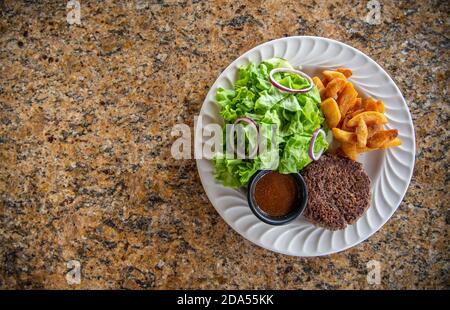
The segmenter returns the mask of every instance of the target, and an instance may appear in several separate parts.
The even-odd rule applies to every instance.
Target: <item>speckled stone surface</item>
[[[123,288],[165,289],[194,288],[290,289],[325,288],[449,288],[449,96],[449,5],[447,1],[381,1],[381,25],[371,25],[365,21],[367,1],[348,1],[345,5],[332,1],[264,1],[81,1],[81,26],[66,23],[66,1],[10,1],[0,2],[0,288]],[[407,100],[413,117],[417,138],[417,156],[413,179],[402,204],[385,226],[365,242],[345,252],[318,258],[296,258],[273,253],[244,240],[224,222],[209,202],[203,190],[193,160],[175,161],[170,157],[171,129],[175,123],[185,122],[191,126],[209,88],[223,69],[243,52],[268,40],[289,35],[316,35],[336,39],[358,48],[373,58],[392,76]],[[368,285],[366,263],[373,259],[381,263],[381,285]],[[82,266],[81,284],[69,285],[66,279],[69,260],[78,260]]]

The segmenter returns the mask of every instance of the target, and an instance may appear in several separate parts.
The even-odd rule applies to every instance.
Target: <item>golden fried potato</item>
[[[375,101],[374,99],[370,98],[368,98],[372,100],[366,100],[365,106],[365,110],[368,111],[374,111],[382,113],[385,111],[384,104],[382,101]]]
[[[368,112],[363,112],[355,116],[350,120],[349,120],[347,124],[349,127],[353,127],[358,125],[359,120],[362,118],[366,124],[369,124],[379,122],[382,124],[384,124],[388,122],[386,117],[381,113],[373,111],[366,111]]]
[[[357,158],[357,151],[356,144],[350,143],[342,143],[341,145],[341,149],[345,155],[346,156],[350,159],[355,161]]]
[[[323,73],[326,80],[331,81],[336,78],[337,78],[341,79],[346,80],[346,76],[343,73],[335,71],[327,70],[323,71]]]
[[[325,87],[320,79],[321,78],[319,78],[315,76],[315,77],[312,78],[313,83],[316,85],[319,90],[320,91],[324,89],[325,89]]]
[[[354,105],[358,94],[354,88],[352,83],[348,82],[345,86],[340,94],[339,94],[337,102],[341,113],[341,115],[346,115],[348,110],[350,110]]]
[[[384,113],[385,111],[385,106],[383,101],[377,101],[377,111],[381,113]]]
[[[366,98],[364,105],[364,109],[367,111],[377,111],[376,108],[377,102],[372,98],[368,98],[367,100]]]
[[[313,82],[318,87],[322,101],[321,107],[327,122],[328,126],[332,131],[335,139],[340,142],[340,147],[334,150],[340,155],[356,160],[357,154],[390,147],[401,145],[402,141],[398,137],[398,131],[394,129],[390,130],[384,130],[383,127],[388,121],[384,114],[385,108],[383,101],[378,101],[373,98],[369,98],[362,100],[359,96],[352,83],[346,79],[352,76],[352,70],[345,68],[338,68],[334,70],[327,70],[323,71],[323,79],[321,80],[317,77],[313,77]]]
[[[378,150],[374,148],[370,148],[366,146],[362,147],[357,147],[356,150],[358,154],[361,153],[372,152],[370,151]]]
[[[336,102],[333,98],[328,98],[321,102],[321,107],[325,117],[327,124],[329,128],[336,128],[339,123],[341,118],[341,114],[338,106]]]
[[[398,138],[395,138],[389,142],[383,145],[382,148],[385,149],[391,147],[400,146],[402,143],[401,139],[397,137]]]
[[[362,99],[358,97],[358,99],[357,97],[354,103],[354,105],[348,112],[348,113],[353,112],[357,110],[362,108]]]
[[[367,146],[370,148],[385,148],[386,145],[394,140],[398,135],[398,130],[396,129],[391,129],[389,130],[380,130],[375,133],[371,138],[367,140]]]
[[[342,130],[338,128],[333,128],[332,131],[335,139],[340,142],[343,143],[348,143],[357,145],[356,144],[357,138],[355,133]]]
[[[353,132],[355,131],[355,129],[354,127],[350,127],[348,126],[348,122],[351,118],[351,116],[347,114],[343,119],[341,115],[341,121],[337,128],[339,128],[346,131]]]
[[[363,119],[361,118],[359,121],[355,131],[357,138],[357,146],[360,147],[365,147],[367,143],[368,129]]]
[[[376,103],[376,100],[374,98],[370,97],[368,97],[368,98],[364,100],[364,108],[367,108],[365,107],[370,106]]]
[[[375,123],[368,125],[366,123],[368,130],[368,139],[372,137],[376,132],[382,129],[382,124],[378,122],[375,122]]]
[[[339,78],[335,78],[328,83],[323,93],[322,101],[323,100],[329,98],[331,98],[336,99],[339,92],[344,88],[347,83],[348,82],[344,79]]]
[[[338,68],[334,71],[344,74],[345,77],[348,78],[351,76],[352,76],[352,70],[345,68]]]
[[[348,114],[346,115],[350,117],[350,119],[361,113],[366,112],[364,108],[360,108],[360,109],[355,110],[350,113],[350,112],[346,113]]]

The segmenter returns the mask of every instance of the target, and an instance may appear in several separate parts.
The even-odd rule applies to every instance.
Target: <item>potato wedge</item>
[[[370,148],[366,146],[362,147],[357,147],[356,150],[358,154],[361,153],[362,153],[370,152],[378,149],[374,148]]]
[[[375,123],[368,125],[366,123],[368,130],[368,139],[372,137],[376,132],[382,129],[382,124],[380,123]]]
[[[335,78],[328,83],[323,93],[322,101],[323,100],[329,98],[331,98],[336,99],[339,92],[344,88],[347,83],[348,82],[344,79],[339,78]]]
[[[360,98],[356,98],[353,106],[348,112],[349,113],[353,112],[357,110],[362,109],[362,99]]]
[[[385,106],[383,101],[377,101],[377,111],[381,113],[384,113],[385,111]]]
[[[316,85],[319,90],[320,91],[324,89],[325,89],[325,87],[320,79],[321,78],[319,78],[315,76],[315,77],[312,78],[313,83]]]
[[[323,71],[323,73],[326,80],[331,81],[336,78],[342,79],[346,80],[346,76],[343,73],[335,71],[327,70]]]
[[[382,101],[368,100],[370,101],[366,101],[365,108],[366,111],[374,111],[382,113],[384,113],[385,109],[384,107],[384,103]]]
[[[354,88],[352,83],[348,82],[345,86],[340,94],[339,94],[337,102],[341,113],[341,115],[346,115],[348,110],[350,110],[354,105],[358,94]]]
[[[341,116],[341,121],[337,128],[339,128],[346,131],[353,132],[355,131],[355,127],[350,127],[347,125],[349,120],[352,118],[350,115],[346,115],[343,119]]]
[[[357,151],[356,144],[350,143],[342,143],[341,145],[341,149],[345,155],[346,156],[350,159],[355,161],[357,158]]]
[[[333,128],[332,130],[334,138],[338,141],[342,143],[346,143],[355,144],[356,146],[357,139],[356,134],[352,132],[345,131],[338,128]]]
[[[348,121],[347,125],[350,127],[354,127],[358,125],[358,123],[361,118],[365,121],[366,125],[378,122],[382,124],[384,124],[388,122],[386,117],[381,113],[373,111],[366,111],[368,112],[363,112],[353,117],[352,119]]]
[[[344,74],[345,77],[348,78],[351,76],[352,76],[352,70],[345,68],[338,68],[334,71]]]
[[[364,100],[364,108],[366,108],[368,106],[372,105],[376,103],[376,100],[374,98],[370,97],[368,97],[368,98]]]
[[[383,145],[382,148],[385,149],[391,147],[393,147],[400,146],[402,143],[401,139],[397,137],[398,138],[395,138],[389,142]]]
[[[363,108],[359,108],[361,109],[354,110],[354,111],[350,113],[350,112],[346,113],[348,114],[346,115],[350,117],[350,119],[361,113],[366,112]]]
[[[359,121],[355,131],[357,139],[357,147],[365,147],[367,143],[368,129],[363,119],[361,118]]]
[[[326,98],[321,104],[322,111],[324,114],[327,124],[329,128],[336,128],[339,123],[341,118],[341,114],[338,106],[336,102],[333,98]]]
[[[373,98],[369,98],[367,99],[366,100],[364,105],[364,109],[367,111],[377,111],[376,107],[377,103]]]
[[[367,142],[367,147],[372,148],[384,148],[398,136],[398,130],[396,129],[392,129],[388,130],[380,130],[375,133]]]

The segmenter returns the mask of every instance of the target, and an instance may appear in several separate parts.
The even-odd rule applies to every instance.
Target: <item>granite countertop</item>
[[[445,1],[381,1],[381,24],[373,25],[366,22],[367,1],[350,1],[345,5],[332,1],[307,1],[301,6],[298,1],[193,1],[175,0],[112,2],[81,0],[81,25],[68,25],[66,1],[6,1],[0,3],[0,288],[142,288],[147,289],[206,288],[272,289],[326,288],[449,288],[449,116],[448,92],[449,78],[449,4]],[[209,88],[223,69],[243,52],[267,40],[292,35],[314,35],[332,38],[356,47],[376,60],[392,77],[406,98],[414,121],[417,144],[416,162],[412,182],[400,207],[382,229],[360,245],[338,254],[315,258],[299,258],[273,253],[250,243],[228,227],[209,202],[201,185],[194,160],[175,161],[169,154],[174,139],[170,133],[174,124],[185,122],[191,126]],[[367,284],[367,262],[374,259],[381,263],[381,285]],[[80,262],[81,283],[67,282],[70,260]]]

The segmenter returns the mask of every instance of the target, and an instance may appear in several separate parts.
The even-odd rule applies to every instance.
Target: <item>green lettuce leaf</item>
[[[216,101],[220,109],[220,113],[226,124],[233,124],[238,117],[249,117],[258,124],[261,147],[256,157],[252,158],[237,159],[235,155],[217,152],[213,160],[215,178],[224,185],[230,187],[239,187],[246,186],[252,175],[260,169],[267,169],[276,170],[282,173],[291,173],[299,171],[311,163],[308,153],[309,145],[313,131],[322,126],[326,129],[325,122],[320,106],[320,93],[315,85],[310,92],[293,94],[280,91],[269,82],[269,72],[275,68],[292,68],[287,60],[279,58],[265,60],[258,65],[253,63],[240,67],[238,71],[239,77],[232,89],[218,88],[216,95]],[[304,78],[295,74],[279,72],[274,75],[278,82],[285,86],[296,89],[304,88],[309,86],[308,81]],[[254,131],[251,127],[244,124],[243,128],[245,133],[246,155],[249,155],[250,151],[256,142]],[[326,139],[319,135],[315,144],[314,151],[326,150],[328,146]],[[236,133],[229,139],[224,139],[224,148],[226,149],[227,141],[237,141]]]

